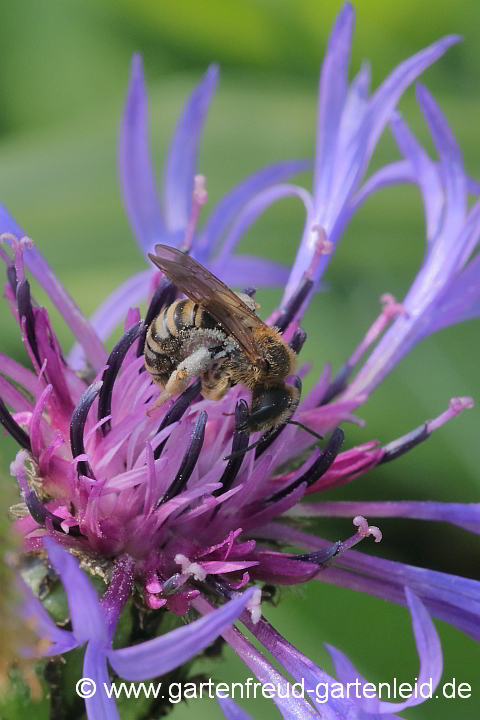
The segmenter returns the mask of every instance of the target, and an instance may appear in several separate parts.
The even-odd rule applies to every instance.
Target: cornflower
[[[195,229],[200,205],[206,200],[204,180],[196,175],[195,155],[205,113],[213,91],[216,70],[210,70],[187,104],[173,140],[167,167],[163,211],[158,204],[147,139],[145,91],[140,59],[135,57],[120,141],[121,174],[127,211],[141,248],[148,252],[157,241],[180,245],[228,282],[235,267],[235,284],[287,281],[283,302],[271,319],[298,355],[307,337],[299,324],[345,226],[360,202],[383,182],[417,181],[426,197],[428,228],[435,227],[424,267],[402,305],[385,295],[383,312],[333,381],[328,370],[300,405],[294,418],[330,436],[324,447],[314,449],[295,471],[290,466],[311,444],[311,437],[294,426],[282,426],[270,435],[251,437],[260,444],[247,453],[250,437],[240,431],[248,411],[246,390],[234,386],[220,403],[202,399],[197,379],[175,400],[147,416],[155,390],[142,358],[147,324],[176,297],[176,289],[151,268],[125,284],[87,322],[14,219],[4,210],[0,228],[13,249],[13,260],[2,250],[7,267],[6,297],[19,323],[35,374],[7,357],[0,357],[0,371],[26,390],[27,395],[1,376],[1,421],[23,448],[12,466],[25,499],[15,526],[23,534],[25,550],[47,549],[65,584],[73,617],[78,574],[71,562],[52,545],[50,537],[91,565],[98,562],[109,585],[106,603],[120,610],[133,586],[149,611],[184,615],[191,609],[215,617],[234,606],[233,620],[249,602],[240,620],[297,681],[303,680],[307,690],[334,680],[297,650],[262,617],[258,594],[245,589],[256,581],[277,585],[297,585],[315,579],[370,593],[409,607],[420,661],[419,681],[429,678],[436,687],[442,673],[442,654],[430,613],[479,638],[480,582],[361,554],[352,548],[369,535],[381,541],[381,530],[365,521],[366,511],[378,516],[395,514],[453,522],[478,533],[480,507],[435,503],[299,503],[304,496],[354,480],[376,465],[397,458],[473,402],[468,398],[455,398],[445,412],[409,434],[382,447],[373,441],[340,453],[344,435],[338,424],[347,421],[399,359],[422,337],[440,327],[479,314],[474,302],[468,312],[442,310],[461,292],[450,294],[473,249],[477,215],[462,216],[456,186],[452,210],[441,182],[449,182],[450,152],[443,153],[445,121],[425,90],[419,93],[436,141],[441,143],[441,166],[428,159],[394,109],[406,87],[459,38],[450,35],[399,65],[370,98],[367,65],[349,87],[348,69],[354,14],[347,2],[332,32],[321,76],[314,193],[278,181],[306,166],[300,161],[261,171],[225,197],[200,233]],[[268,205],[288,195],[299,195],[308,210],[304,234],[291,274],[260,259],[242,259],[232,254],[238,239]],[[278,689],[273,698],[285,718],[307,718],[318,709],[286,692],[289,684],[236,627],[216,628],[262,682],[273,682]],[[105,679],[107,659],[124,678],[135,680],[157,675],[159,639],[141,649],[145,660],[141,672],[126,648],[121,671],[106,638],[100,650],[89,633],[74,634],[69,645],[92,642]],[[76,348],[66,362],[46,310],[34,304],[23,264],[32,270],[73,330],[83,350]],[[322,716],[350,719],[402,710],[423,700],[413,696],[403,703],[332,697],[320,708]],[[390,120],[407,163],[360,185],[377,140]],[[326,515],[351,516],[357,531],[347,540],[332,542],[298,529],[289,519]],[[350,385],[348,380],[359,359],[395,317],[391,330],[395,338],[391,361],[375,351]],[[359,674],[338,649],[330,648],[340,680],[346,683]],[[102,344],[122,316],[125,333],[109,355]],[[87,710],[92,719],[117,717],[110,703]],[[134,305],[148,293],[150,301],[145,323]],[[90,592],[90,604],[107,628],[109,624]],[[191,624],[184,630],[192,649],[197,626]],[[472,184],[456,162],[461,189]],[[241,712],[229,702],[222,704],[228,718]],[[303,549],[299,555],[284,550],[288,545]],[[437,211],[439,197],[448,205],[436,216]],[[473,273],[470,296],[479,290]],[[455,245],[455,262],[444,243]],[[301,389],[300,376],[291,380]],[[122,570],[128,581],[118,582]]]
[[[82,686],[89,718],[106,718],[110,720],[119,718],[114,700],[102,691],[104,682],[109,686],[107,660],[119,675],[128,679],[149,678],[164,674],[177,667],[207,646],[243,612],[258,590],[251,588],[226,604],[219,610],[186,626],[178,628],[151,641],[120,649],[112,649],[112,640],[119,617],[130,594],[133,580],[133,563],[126,557],[117,563],[109,588],[100,601],[86,573],[81,570],[77,561],[50,538],[46,538],[45,545],[51,563],[65,587],[73,630],[59,629],[28,587],[24,587],[25,602],[24,613],[44,640],[43,656],[53,656],[65,653],[78,646],[87,645],[84,662],[84,674],[90,686]]]

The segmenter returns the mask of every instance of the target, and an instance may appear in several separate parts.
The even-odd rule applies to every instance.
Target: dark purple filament
[[[229,460],[219,481],[222,483],[222,487],[215,490],[212,494],[216,497],[230,490],[237,476],[243,461],[244,455],[239,456]],[[233,435],[232,446],[232,454],[246,449],[248,445],[249,438],[248,434],[241,432],[236,429]],[[248,405],[245,400],[241,399],[237,404],[235,410],[236,428],[241,427],[246,421],[248,414]]]
[[[101,388],[100,383],[96,382],[89,386],[82,396],[73,413],[70,428],[70,439],[72,454],[74,458],[85,453],[84,442],[84,430],[87,417],[90,409]],[[78,474],[85,475],[94,479],[94,474],[87,461],[83,460],[78,462],[77,467]]]
[[[160,283],[155,292],[149,306],[145,320],[145,326],[140,336],[140,339],[137,350],[137,357],[139,357],[143,354],[148,328],[155,318],[166,307],[167,307],[173,303],[177,294],[177,288],[165,277]]]
[[[144,325],[142,321],[139,321],[131,327],[117,343],[113,349],[107,361],[108,366],[105,370],[102,377],[103,384],[99,392],[98,417],[99,422],[103,418],[111,414],[112,393],[114,384],[122,363],[126,354],[134,342],[144,332]],[[100,427],[104,436],[111,430],[111,421],[109,420]]]
[[[402,438],[391,442],[384,447],[385,453],[378,464],[389,462],[399,457],[427,439],[430,435],[428,431],[428,424],[425,423],[412,431]]]
[[[309,486],[316,482],[330,468],[336,457],[344,440],[344,433],[338,426],[333,432],[325,447],[313,464],[306,472],[286,487],[275,493],[263,502],[268,503],[277,502],[288,495],[302,484],[305,483]]]
[[[31,299],[30,286],[27,280],[23,280],[18,283],[16,290],[16,296],[18,311],[21,320],[25,316],[26,324],[26,333],[28,342],[33,353],[34,354],[39,366],[41,365],[40,357],[36,340],[35,325],[35,319]]]
[[[182,492],[185,488],[197,462],[204,440],[205,428],[208,417],[206,411],[200,411],[192,438],[183,458],[180,467],[176,476],[158,505],[164,504]]]
[[[188,408],[199,394],[201,387],[201,380],[199,377],[195,382],[186,389],[177,399],[165,415],[158,429],[157,434],[170,425],[180,420]],[[167,438],[158,445],[154,452],[154,458],[158,460],[168,439]]]
[[[30,453],[32,450],[31,443],[28,435],[15,420],[4,403],[3,399],[0,398],[0,423],[7,431],[18,443],[22,447]]]

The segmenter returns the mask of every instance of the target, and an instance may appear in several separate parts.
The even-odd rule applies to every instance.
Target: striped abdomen
[[[165,385],[172,373],[179,363],[183,361],[188,354],[185,349],[186,340],[192,335],[192,331],[199,330],[222,330],[211,316],[199,305],[188,299],[176,301],[160,313],[153,321],[148,330],[145,346],[145,365],[155,381]]]

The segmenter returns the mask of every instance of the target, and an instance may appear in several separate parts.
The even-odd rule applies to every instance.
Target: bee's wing
[[[149,257],[152,261],[172,282],[178,289],[193,301],[199,304],[223,327],[227,334],[234,338],[249,357],[255,359],[260,355],[252,336],[251,329],[263,324],[261,320],[241,299],[220,280],[198,262],[185,253],[173,247],[159,244],[155,246],[155,255],[149,253]]]

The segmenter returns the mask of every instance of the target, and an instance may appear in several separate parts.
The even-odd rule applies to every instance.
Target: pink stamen
[[[65,533],[68,534],[71,527],[75,527],[79,526],[79,522],[77,518],[76,518],[69,513],[61,523],[60,526]],[[62,517],[56,509],[54,515]],[[64,509],[68,512],[66,508]]]
[[[196,227],[202,206],[208,202],[208,193],[206,189],[206,178],[202,175],[195,175],[194,180],[193,201],[191,214],[187,226],[185,233],[184,242],[182,246],[183,251],[187,251],[191,248],[195,232]]]
[[[312,232],[316,234],[317,238],[315,244],[314,254],[309,266],[305,272],[305,276],[312,281],[315,274],[322,255],[327,255],[332,253],[333,249],[333,243],[328,239],[324,228],[317,225],[311,228]]]
[[[25,249],[33,248],[33,242],[31,238],[25,236],[19,240],[16,236],[10,233],[4,233],[0,235],[0,243],[4,243],[8,242],[11,243],[14,262],[15,263],[17,282],[21,282],[25,278],[24,267],[24,260],[23,256]]]
[[[381,541],[382,537],[382,533],[377,526],[369,526],[367,520],[362,516],[357,516],[353,519],[353,523],[359,530],[351,537],[341,543],[341,547],[342,551],[349,549],[357,544],[365,538],[372,535],[377,543]]]
[[[28,454],[26,450],[20,450],[17,454],[14,461],[10,462],[10,474],[16,477],[19,482],[20,480],[24,481],[26,487],[28,490],[28,485],[25,478],[25,467],[24,463],[28,458]]]
[[[206,204],[208,200],[208,193],[206,189],[206,179],[204,175],[199,174],[194,177],[194,189],[193,196],[194,202],[198,203],[200,206]]]
[[[230,580],[229,584],[228,582],[229,587],[235,590],[238,590],[245,586],[249,581],[250,579],[250,575],[246,571],[243,575],[242,580],[240,581],[235,582]]]
[[[382,538],[382,534],[379,528],[375,526],[369,526],[367,520],[362,516],[356,516],[353,520],[353,524],[358,527],[358,534],[363,538],[368,536],[373,535],[375,539],[375,542],[380,542]]]
[[[156,571],[150,573],[148,581],[145,587],[149,594],[156,594],[162,592],[164,585],[164,583],[159,582],[158,577]]]
[[[294,298],[299,292],[305,288],[305,282],[310,283],[310,287],[307,292],[310,292],[322,255],[329,255],[333,250],[333,243],[327,237],[325,229],[322,226],[316,225],[311,227],[310,231],[314,239],[314,253],[307,268],[304,272],[299,283],[292,293],[290,299]],[[288,326],[285,330],[283,338],[288,343],[291,339],[295,331],[298,327],[301,321],[306,303],[304,300],[303,308],[299,307],[295,314],[291,319]],[[282,316],[283,311],[277,308],[267,320],[267,325],[271,326],[276,324],[278,319]]]
[[[474,407],[475,403],[473,399],[469,397],[458,397],[450,399],[449,408],[433,420],[427,423],[427,432],[429,434],[443,425],[466,409],[470,409]]]
[[[147,603],[150,608],[155,610],[160,608],[166,605],[167,601],[166,599],[160,598],[155,595],[148,595],[147,599]]]
[[[348,365],[353,368],[358,362],[367,349],[375,342],[391,320],[398,315],[406,315],[407,311],[402,303],[397,303],[395,297],[390,294],[385,294],[380,297],[380,301],[383,305],[382,312],[369,329],[364,338],[355,351],[348,362]]]
[[[262,615],[261,610],[261,605],[262,593],[259,587],[255,589],[255,590],[250,601],[248,602],[247,606],[247,610],[250,612],[253,624],[256,625],[260,620]]]
[[[177,554],[174,559],[176,563],[180,565],[182,569],[182,573],[186,574],[191,575],[197,580],[201,581],[205,580],[206,572],[199,563],[191,562],[185,555],[181,554]]]

